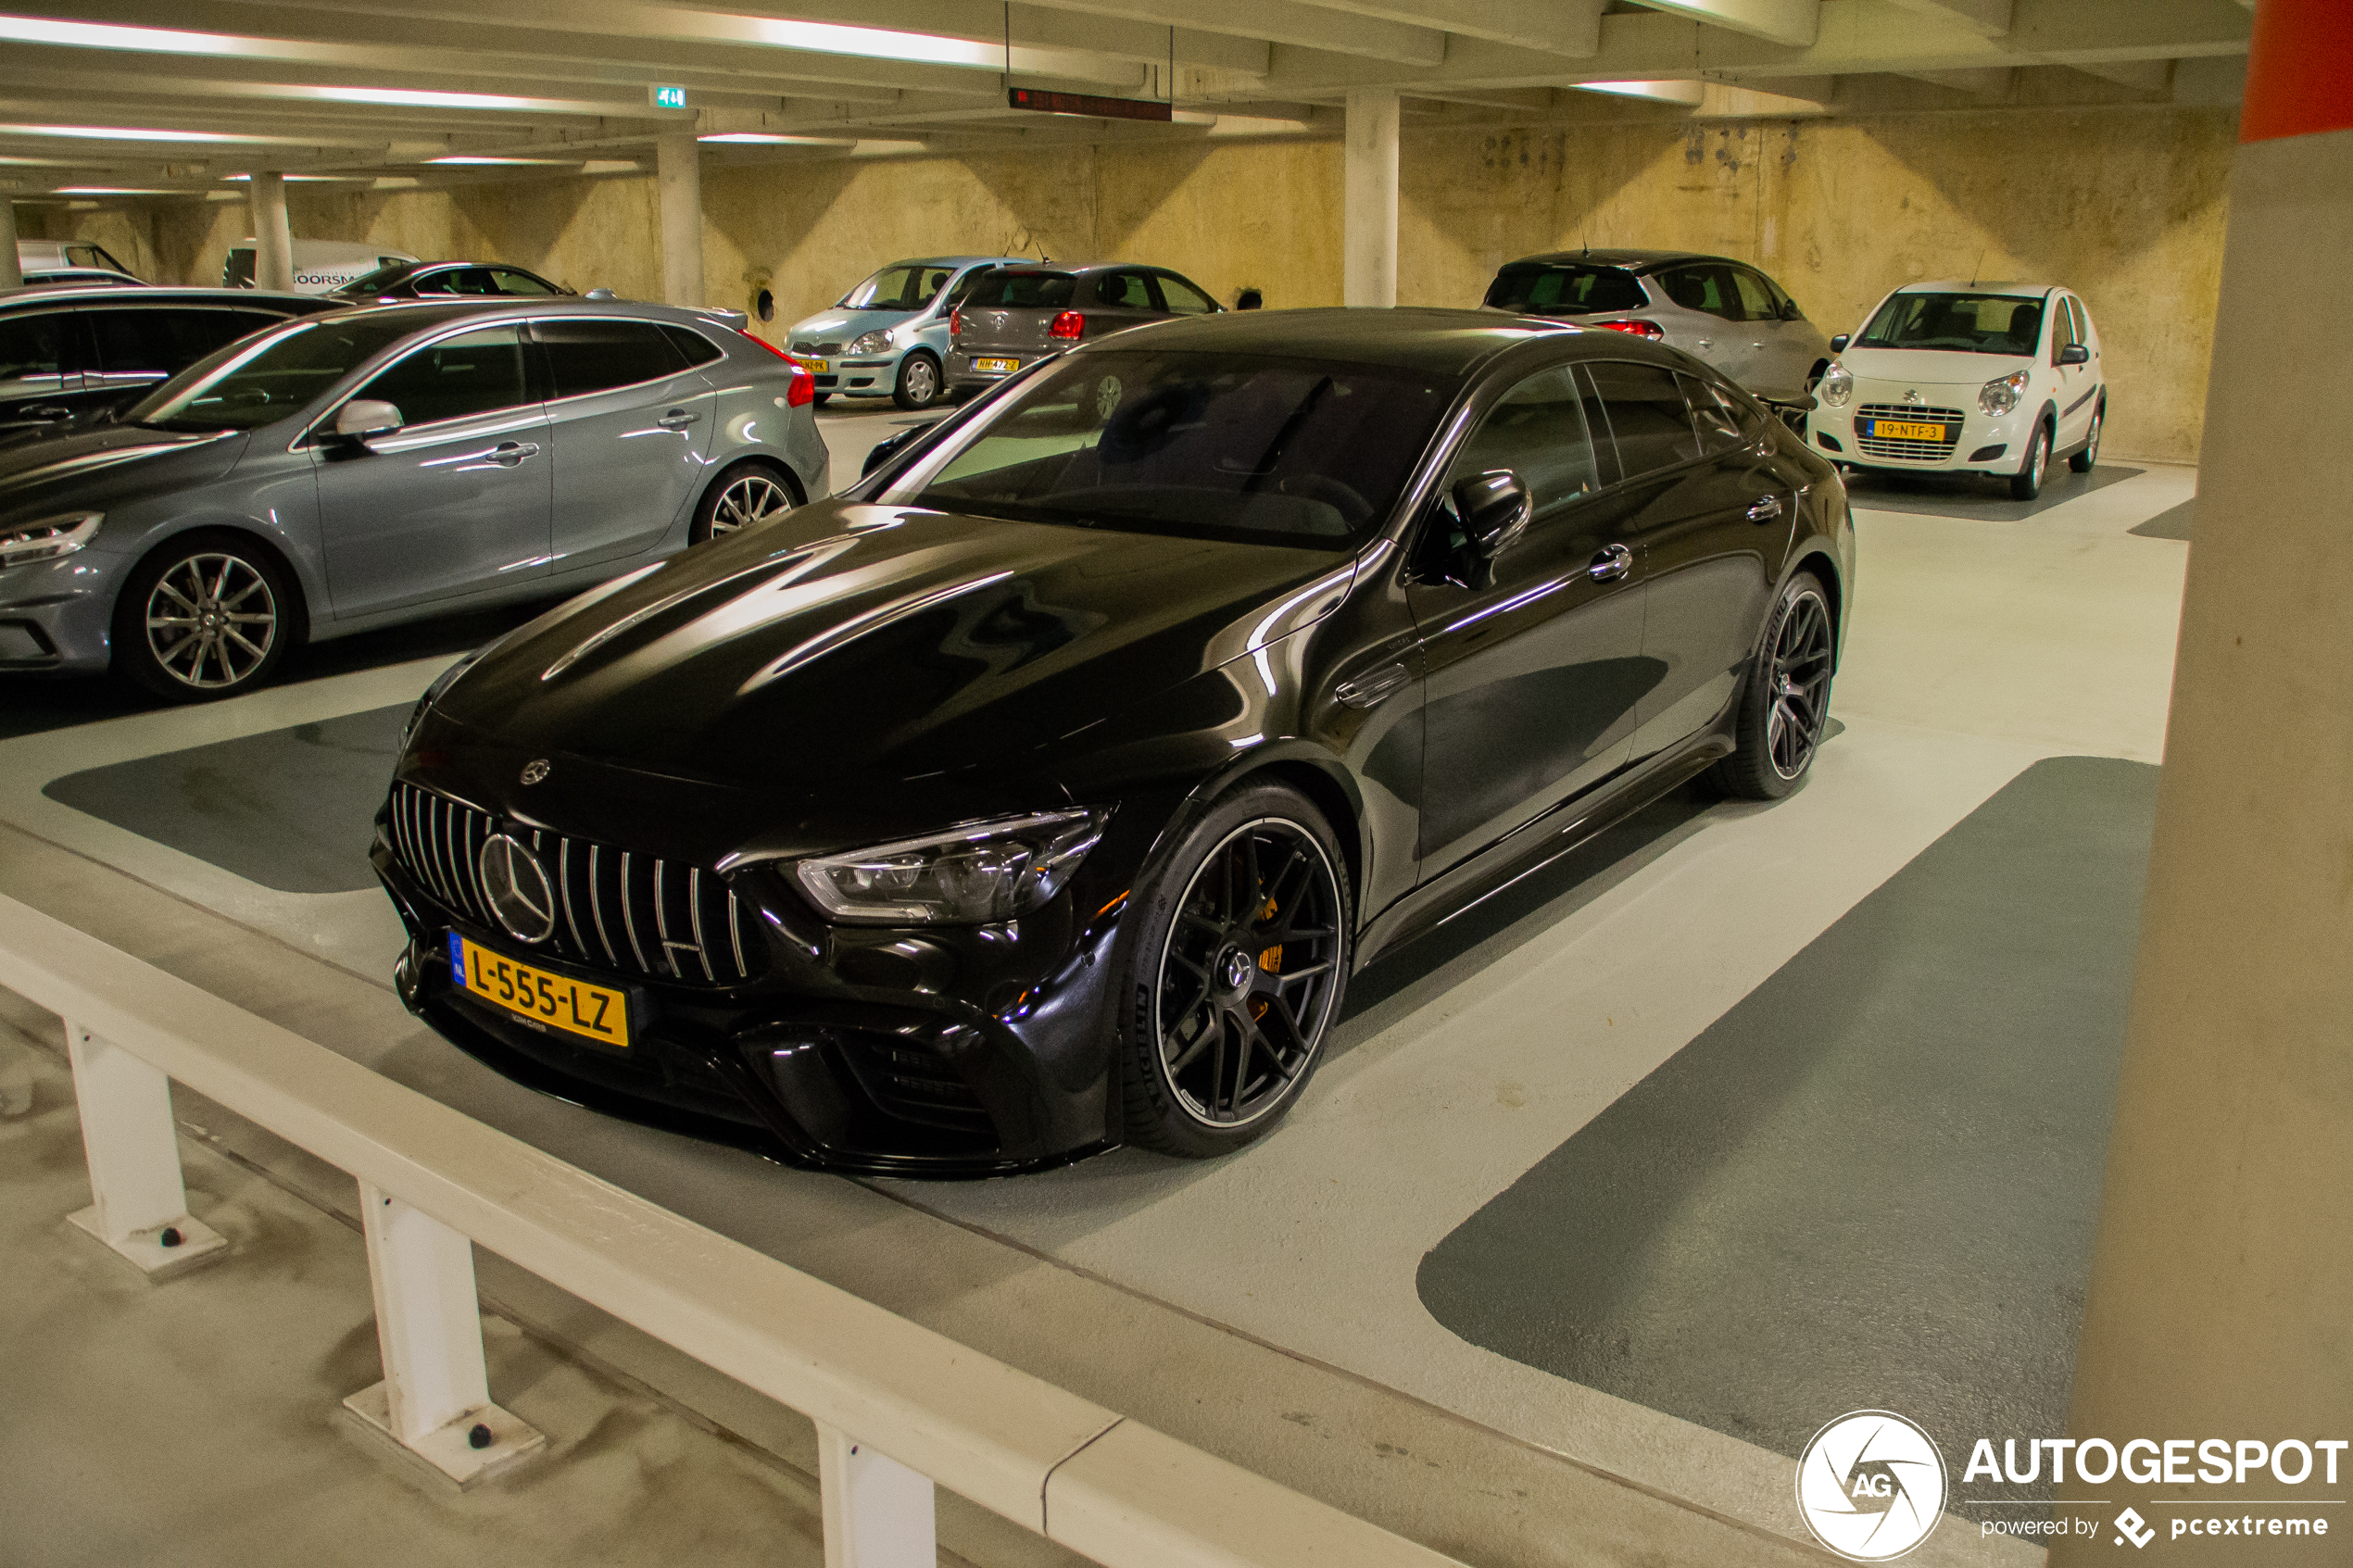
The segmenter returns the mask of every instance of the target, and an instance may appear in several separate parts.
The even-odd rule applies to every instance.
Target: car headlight
[[[2032,370],[2023,370],[1988,383],[1982,387],[1978,402],[1982,411],[1991,415],[2005,415],[2014,410],[2026,391],[2032,377]]]
[[[0,570],[59,558],[82,550],[96,533],[105,514],[81,511],[0,529]]]
[[[1016,918],[1042,907],[1064,887],[1089,850],[1099,842],[1112,814],[1109,809],[1080,809],[985,822],[848,853],[799,860],[795,868],[800,886],[827,916],[838,922],[867,924],[987,923]]]
[[[890,330],[878,330],[864,333],[854,340],[849,346],[848,353],[851,355],[866,355],[887,352],[896,341]]]
[[[1850,370],[1842,365],[1832,364],[1815,387],[1816,395],[1822,405],[1831,408],[1843,408],[1852,396],[1855,380]]]

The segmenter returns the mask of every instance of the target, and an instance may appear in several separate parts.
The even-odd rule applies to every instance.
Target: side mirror
[[[1805,319],[1802,310],[1793,300],[1785,300],[1779,313],[1779,319],[1782,320],[1800,320]]]
[[[1830,340],[1830,347],[1833,354],[1843,353],[1851,340],[1850,335],[1842,333],[1834,336]]]
[[[362,442],[389,433],[402,427],[405,421],[399,409],[389,402],[367,399],[355,399],[343,406],[335,419],[333,432],[338,438],[352,442]]]
[[[2088,364],[2090,358],[2089,346],[2079,344],[2071,344],[2062,347],[2059,354],[2058,362],[2061,366]]]
[[[1519,538],[1532,519],[1532,501],[1528,489],[1514,472],[1496,470],[1458,482],[1451,495],[1471,551],[1482,560],[1492,560]]]
[[[929,424],[909,429],[888,438],[871,448],[862,465],[861,478],[870,475],[915,438],[928,431]]]

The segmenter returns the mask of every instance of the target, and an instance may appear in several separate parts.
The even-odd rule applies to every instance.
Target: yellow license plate
[[[795,361],[804,369],[815,374],[824,374],[831,373],[830,361],[819,358],[799,358]]]
[[[1872,433],[1876,438],[1886,439],[1942,442],[1946,434],[1944,424],[1879,420],[1873,422]]]
[[[472,994],[520,1017],[613,1047],[628,1046],[627,998],[623,991],[591,985],[541,970],[484,948],[452,932],[448,936],[452,972],[458,983]]]
[[[1019,368],[1020,361],[1016,358],[981,358],[975,360],[975,369],[981,373],[1011,373]]]

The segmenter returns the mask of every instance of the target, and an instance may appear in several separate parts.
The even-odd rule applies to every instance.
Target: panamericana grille
[[[436,794],[396,781],[390,799],[390,834],[395,855],[428,896],[448,912],[498,932],[483,888],[479,859],[484,844],[501,831],[530,847],[558,895],[557,928],[542,947],[583,966],[696,985],[728,985],[751,979],[764,968],[756,922],[715,872],[503,821]]]
[[[1888,404],[1865,404],[1856,408],[1855,431],[1857,447],[1868,457],[1902,460],[1936,461],[1950,458],[1957,445],[1966,416],[1961,409]],[[1920,423],[1941,423],[1945,433],[1944,439],[1935,442],[1904,439],[1893,439],[1862,433],[1866,423],[1882,419]]]
[[[821,342],[804,340],[792,343],[791,352],[823,358],[831,358],[840,355],[846,345],[841,342]]]

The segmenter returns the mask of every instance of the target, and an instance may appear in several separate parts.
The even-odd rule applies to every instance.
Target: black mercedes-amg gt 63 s
[[[1301,1094],[1328,1039],[1351,972],[1703,771],[1730,795],[1772,799],[1800,784],[1823,733],[1855,537],[1834,471],[1749,396],[1693,358],[1625,336],[1480,312],[1400,309],[1234,314],[1145,327],[1046,362],[904,444],[848,492],[591,591],[445,674],[418,704],[373,852],[412,938],[396,975],[405,1001],[458,1046],[515,1078],[585,1105],[752,1146],[796,1163],[910,1173],[1013,1172],[1127,1142],[1191,1157],[1226,1153],[1262,1135]]]

